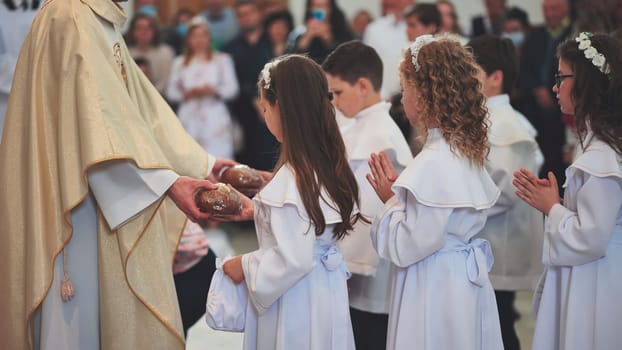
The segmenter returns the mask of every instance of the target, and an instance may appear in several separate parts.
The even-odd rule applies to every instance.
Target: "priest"
[[[187,216],[194,221],[209,219],[194,204],[194,193],[201,188],[214,188],[213,182],[201,179],[234,162],[212,158],[186,134],[173,112],[132,60],[119,30],[127,17],[114,0],[47,0],[41,7],[21,50],[9,100],[4,137],[0,146],[0,305],[0,349],[184,349],[184,339],[172,275],[173,256]]]

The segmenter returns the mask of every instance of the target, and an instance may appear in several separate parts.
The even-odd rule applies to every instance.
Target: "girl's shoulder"
[[[422,150],[410,163],[394,183],[393,188],[403,188],[412,194],[418,202],[431,207],[453,208],[468,207],[480,210],[492,207],[501,193],[484,167],[473,165],[465,158],[452,152],[447,145],[440,140],[436,142],[427,143]]]
[[[579,172],[587,173],[596,177],[615,177],[622,181],[622,155],[616,153],[614,149],[606,143],[596,138],[592,138],[588,142],[583,151],[579,153],[574,161],[568,168],[566,174],[568,179]]]
[[[271,207],[282,208],[288,206],[294,206],[299,214],[306,222],[310,220],[300,194],[298,190],[295,172],[289,165],[285,164],[278,169],[272,178],[253,199],[263,204]],[[342,221],[340,213],[333,208],[339,208],[330,198],[324,189],[320,201],[320,206],[325,218],[327,224],[331,224],[338,223]]]

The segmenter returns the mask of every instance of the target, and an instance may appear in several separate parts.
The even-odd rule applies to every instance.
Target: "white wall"
[[[455,6],[462,27],[466,30],[468,29],[470,18],[474,16],[485,12],[483,0],[452,0]],[[351,19],[356,12],[361,9],[366,9],[375,17],[380,16],[380,8],[381,0],[337,0],[338,5],[345,13],[348,19]],[[529,15],[530,22],[533,24],[541,24],[543,21],[541,10],[541,0],[508,0],[508,6],[517,6],[525,10]],[[305,0],[289,0],[289,7],[298,24],[300,24],[304,15]],[[420,1],[422,3],[435,1]]]

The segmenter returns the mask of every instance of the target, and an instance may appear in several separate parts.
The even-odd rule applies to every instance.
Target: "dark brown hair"
[[[560,44],[558,48],[558,57],[570,66],[574,74],[574,81],[571,93],[575,106],[575,124],[583,148],[583,140],[588,130],[587,122],[596,137],[606,143],[615,150],[618,154],[622,155],[622,43],[614,38],[605,34],[594,34],[590,39],[592,47],[604,56],[610,72],[606,74],[602,72],[585,57],[584,52],[578,48],[578,44],[573,37]]]
[[[383,64],[377,52],[371,47],[358,40],[341,43],[332,53],[330,53],[322,64],[323,70],[329,74],[337,77],[347,82],[352,85],[361,77],[369,79],[372,84],[375,91],[379,92],[382,85]]]
[[[488,137],[487,111],[480,81],[478,77],[478,70],[473,55],[458,42],[449,38],[441,36],[441,38],[425,45],[419,50],[417,61],[420,67],[418,71],[414,67],[410,48],[406,50],[400,66],[400,74],[405,83],[414,87],[421,107],[420,114],[420,122],[424,138],[429,128],[438,127],[451,149],[465,157],[473,164],[482,166],[489,152]]]
[[[518,72],[519,66],[514,45],[510,39],[500,37],[488,34],[472,38],[466,46],[471,48],[477,63],[481,66],[488,76],[496,71],[501,71],[503,74],[503,81],[502,85],[503,93],[509,94],[514,86],[518,77]]]
[[[271,106],[278,102],[283,136],[280,158],[276,168],[289,164],[295,172],[297,187],[308,215],[315,226],[315,235],[321,235],[327,226],[320,205],[321,192],[323,187],[338,208],[333,208],[341,214],[342,222],[337,224],[333,232],[333,238],[342,239],[358,220],[363,218],[360,214],[352,215],[359,202],[358,187],[346,157],[345,146],[336,122],[334,109],[329,98],[327,81],[321,67],[309,58],[299,55],[287,55],[277,59],[278,63],[270,69],[270,89],[264,89],[265,83],[261,76],[258,85],[260,92]]]
[[[414,16],[425,26],[428,26],[432,24],[436,25],[435,33],[441,29],[442,22],[441,15],[436,4],[428,3],[418,3],[407,8],[404,12],[404,18]]]

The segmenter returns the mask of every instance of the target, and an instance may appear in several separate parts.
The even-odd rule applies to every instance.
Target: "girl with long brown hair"
[[[543,256],[545,271],[533,304],[538,311],[532,349],[616,349],[622,347],[622,335],[620,331],[619,314],[622,309],[622,277],[622,144],[622,44],[614,38],[604,34],[581,33],[576,38],[568,40],[558,47],[559,68],[554,89],[562,112],[574,116],[580,147],[574,161],[566,170],[564,198],[560,201],[557,180],[550,171],[547,179],[537,179],[535,175],[525,169],[516,172],[513,184],[518,188],[517,195],[526,202],[546,215]]]
[[[243,213],[232,220],[250,219],[254,215],[260,249],[232,259],[225,263],[223,271],[235,282],[246,280],[250,302],[246,312],[245,349],[306,349],[329,350],[355,349],[350,320],[346,281],[350,274],[335,243],[346,235],[361,217],[358,211],[359,196],[357,184],[346,157],[344,144],[335,119],[335,112],[330,100],[326,78],[321,68],[309,58],[297,55],[289,55],[267,63],[259,79],[260,100],[267,126],[281,144],[281,156],[271,180],[254,198],[254,203],[245,197]]]
[[[486,210],[494,205],[500,192],[484,168],[484,162],[489,150],[487,135],[487,114],[476,65],[471,53],[454,40],[423,35],[419,37],[405,52],[400,68],[404,110],[412,125],[422,132],[425,142],[421,151],[399,176],[384,153],[372,154],[368,179],[385,205],[384,209],[372,225],[372,240],[379,255],[395,265],[386,349],[447,349],[494,350],[503,349],[495,296],[487,274],[492,265],[492,254],[488,241],[473,238],[483,228],[487,217]]]

